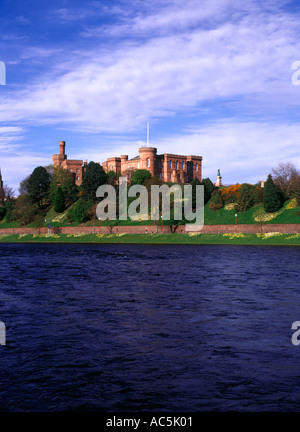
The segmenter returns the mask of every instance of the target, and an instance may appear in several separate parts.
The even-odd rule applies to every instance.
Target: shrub
[[[73,207],[72,212],[72,216],[75,222],[79,223],[79,224],[83,223],[89,219],[89,214],[88,216],[89,211],[93,204],[93,201],[90,199],[80,198],[75,204]]]
[[[215,190],[212,194],[212,196],[209,203],[209,208],[212,210],[218,210],[222,208],[224,204],[224,202],[222,196],[221,190]]]
[[[239,192],[241,185],[242,184],[235,184],[221,189],[221,192],[223,200],[226,204],[230,203],[237,202]]]
[[[20,195],[17,199],[15,203],[14,208],[11,214],[11,220],[19,220],[24,225],[26,225],[34,220],[35,217],[37,212],[38,206],[37,204],[33,204],[28,193],[23,195]],[[7,222],[10,220],[7,220],[7,214],[6,216],[6,220]]]
[[[238,212],[243,212],[248,210],[256,204],[260,203],[260,188],[257,187],[249,184],[243,183],[239,189],[239,190],[236,209]]]
[[[151,174],[148,170],[144,169],[138,169],[132,173],[131,182],[132,185],[136,184],[140,184],[141,185],[145,183],[146,181],[146,180],[150,179],[151,175]]]

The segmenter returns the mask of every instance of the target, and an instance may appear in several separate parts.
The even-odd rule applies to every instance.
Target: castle
[[[129,160],[127,155],[121,155],[121,157],[111,157],[101,164],[106,172],[112,171],[121,173],[121,175],[127,175],[130,179],[132,172],[138,169],[145,169],[149,171],[152,176],[156,176],[165,182],[182,183],[190,183],[196,176],[201,182],[202,178],[202,156],[188,156],[163,153],[165,154],[157,155],[157,149],[153,147],[141,147],[139,150],[139,155]],[[59,153],[52,156],[54,166],[60,166],[74,174],[75,180],[75,184],[79,186],[81,184],[85,167],[87,163],[80,160],[68,160],[65,151],[65,141],[59,141]]]

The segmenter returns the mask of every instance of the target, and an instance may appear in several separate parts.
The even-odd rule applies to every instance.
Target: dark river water
[[[192,412],[215,411],[300,411],[300,347],[292,344],[292,323],[300,319],[300,295],[299,276],[300,248],[284,247],[180,245],[169,245],[0,244],[0,320],[6,324],[6,345],[0,345],[0,411],[188,411]]]

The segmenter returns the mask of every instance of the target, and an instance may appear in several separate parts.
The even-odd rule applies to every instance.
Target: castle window
[[[169,169],[172,169],[172,161],[170,159],[169,164]]]
[[[113,171],[113,165],[111,165],[110,168],[111,171]]]
[[[195,172],[199,171],[198,170],[198,165],[199,164],[195,163]]]
[[[182,162],[182,170],[184,170],[184,162]]]
[[[138,162],[137,167],[139,170],[140,166],[140,163]]]
[[[170,172],[169,177],[170,182],[172,179],[172,174]]]
[[[72,173],[72,168],[70,168],[69,171],[70,172]]]
[[[80,172],[80,170],[78,169],[76,171],[78,175]]]
[[[175,164],[175,168],[177,171],[178,167],[178,161],[176,161]]]
[[[149,167],[150,167],[150,158],[147,158],[146,161],[146,166]]]

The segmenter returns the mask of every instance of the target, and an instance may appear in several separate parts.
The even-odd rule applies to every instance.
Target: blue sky
[[[124,1],[104,0],[98,1],[56,0],[49,2],[42,0],[1,0],[0,15],[0,60],[6,64],[6,85],[0,86],[0,166],[5,183],[18,191],[19,183],[37,166],[52,163],[52,154],[58,152],[58,142],[65,139],[68,158],[103,162],[107,157],[128,154],[130,158],[136,155],[140,146],[146,143],[148,121],[150,125],[150,144],[158,148],[159,153],[203,155],[203,176],[214,180],[219,167],[225,184],[247,182],[254,183],[265,178],[278,163],[291,161],[300,169],[300,126],[299,122],[300,87],[292,84],[292,63],[300,60],[300,3],[281,0],[247,0],[243,2],[228,0],[128,0]]]

